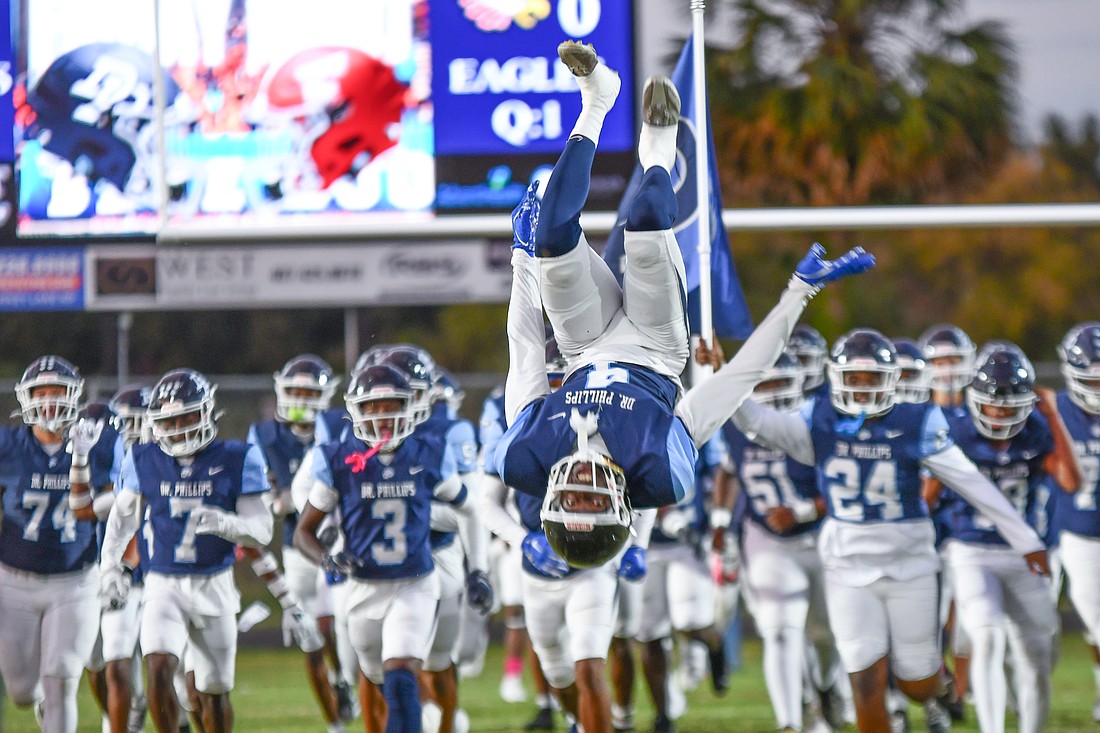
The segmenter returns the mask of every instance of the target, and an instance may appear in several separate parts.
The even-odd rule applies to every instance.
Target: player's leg
[[[525,572],[523,578],[523,601],[529,639],[541,670],[550,688],[556,692],[566,713],[576,718],[578,712],[575,679],[574,661],[570,653],[570,635],[566,620],[565,610],[571,584],[576,576],[560,580],[539,578]]]
[[[618,593],[615,625],[609,653],[609,661],[612,697],[612,725],[615,730],[633,730],[633,691],[635,680],[635,669],[633,649],[633,640],[640,628],[640,622],[643,610],[642,600],[644,590],[642,581],[629,581],[618,577]]]
[[[129,727],[132,702],[135,695],[133,683],[134,675],[132,662],[137,644],[142,593],[142,589],[139,584],[131,590],[122,609],[103,611],[100,622],[103,656],[105,660],[105,674],[108,694],[107,711],[113,733],[121,733]]]
[[[669,662],[666,642],[670,646],[672,630],[668,595],[669,551],[664,547],[651,546],[648,555],[648,571],[642,583],[642,605],[644,609],[636,636],[641,646],[641,657],[643,674],[654,710],[656,725],[670,725],[669,684]]]
[[[983,730],[1003,732],[1007,692],[1004,664],[1007,641],[1005,626],[1004,598],[1001,583],[992,570],[979,561],[979,549],[967,547],[959,543],[952,543],[948,548],[948,558],[952,566],[957,622],[965,632],[970,644],[969,689],[979,723]]]
[[[850,683],[843,673],[836,647],[836,642],[829,624],[824,585],[824,573],[815,544],[797,552],[797,560],[810,582],[806,626],[806,635],[813,659],[809,669],[809,679],[820,695],[822,714],[833,729],[841,729],[845,724],[854,722],[854,713]]]
[[[1013,652],[1015,685],[1020,733],[1036,733],[1045,729],[1051,701],[1051,679],[1054,656],[1054,638],[1058,626],[1056,609],[1045,580],[1031,572],[1017,555],[1005,553],[1003,560],[1005,566],[1001,573],[1005,596],[1005,610],[1009,623]]]
[[[599,62],[590,46],[565,42],[558,52],[573,71],[581,88],[582,112],[546,186],[541,205],[535,236],[536,253],[539,258],[542,299],[562,352],[568,358],[575,357],[602,335],[617,315],[621,316],[622,292],[609,268],[584,240],[579,218],[588,194],[592,164],[604,116],[614,103],[620,84],[617,74]]]
[[[498,693],[505,702],[522,702],[526,700],[526,693],[523,687],[522,676],[525,655],[529,646],[522,601],[522,550],[517,546],[506,546],[502,540],[494,539],[496,550],[495,583],[503,609],[504,629],[504,650],[503,673]]]
[[[176,678],[187,644],[188,635],[186,621],[183,613],[170,594],[158,592],[155,576],[151,575],[147,577],[146,603],[143,609],[140,636],[142,649],[145,656],[148,710],[151,719],[158,733],[171,733],[178,730],[181,720],[181,699],[186,699],[186,690],[177,696]],[[200,712],[192,710],[197,716]]]
[[[683,368],[688,356],[688,331],[686,319],[686,278],[684,262],[672,229],[677,215],[677,205],[670,174],[675,162],[680,100],[670,80],[662,76],[647,80],[643,102],[643,122],[639,144],[639,155],[644,171],[641,183],[629,207],[624,236],[626,263],[623,280],[624,310],[647,344],[666,364],[672,373],[678,375]]]
[[[890,640],[886,602],[876,584],[865,586],[848,585],[835,575],[826,571],[826,598],[831,626],[843,667],[849,673],[856,711],[856,725],[860,733],[873,733],[889,730],[889,717],[886,705],[886,693],[889,674],[888,663]],[[755,599],[753,605],[754,612],[757,604]]]
[[[1088,633],[1093,639],[1093,669],[1096,693],[1096,701],[1093,714],[1095,720],[1100,721],[1100,652],[1094,644],[1100,643],[1100,539],[1085,537],[1064,531],[1060,535],[1060,552],[1065,573],[1068,579],[1068,596],[1074,608],[1082,620]]]
[[[194,665],[195,687],[199,694],[203,712],[203,725],[207,733],[225,733],[232,730],[234,717],[230,696],[235,680],[235,664],[237,644],[237,631],[235,615],[231,613],[217,616],[202,616],[193,622],[190,634],[191,650]]]
[[[98,568],[92,567],[76,577],[51,577],[46,582],[50,590],[51,602],[43,615],[41,625],[41,682],[44,695],[44,712],[43,729],[49,731],[75,731],[77,723],[77,694],[81,673],[94,645],[99,625]]]
[[[590,731],[607,731],[611,724],[611,697],[606,671],[606,658],[615,624],[616,574],[608,565],[588,571],[578,577],[567,601],[565,619],[570,635],[570,654],[576,662],[574,667],[578,693],[578,721],[581,727]]]
[[[429,649],[435,625],[436,607],[441,592],[438,572],[419,579],[400,583],[400,589],[395,592],[383,619],[381,652],[383,679],[383,693],[387,708],[387,733],[420,730],[422,714],[417,676]],[[352,627],[353,638],[356,632]]]
[[[950,729],[951,723],[950,717],[937,701],[947,687],[943,676],[938,614],[938,581],[934,573],[903,581],[884,579],[876,581],[886,602],[890,640],[890,669],[893,673],[898,689],[911,699],[924,704],[926,724],[930,733],[941,733]]]
[[[291,592],[307,614],[318,619],[318,627],[321,628],[319,610],[326,610],[328,634],[323,634],[326,646],[334,649],[331,620],[331,609],[321,609],[323,602],[319,599],[320,589],[327,589],[323,582],[323,574],[319,568],[306,560],[295,548],[283,546],[284,577]],[[330,728],[340,720],[336,696],[329,679],[323,649],[304,653],[306,673],[308,681],[326,722]]]
[[[428,697],[440,707],[440,731],[447,732],[452,730],[458,705],[457,669],[455,664],[454,655],[460,629],[464,571],[462,546],[457,541],[449,547],[433,552],[440,596],[436,609],[435,631],[420,673]]]
[[[98,630],[90,656],[85,666],[85,674],[92,696],[100,710],[103,720],[103,729],[107,731],[110,727],[109,710],[109,693],[106,669],[106,661],[104,657],[102,633]]]
[[[688,544],[679,543],[674,546],[668,577],[669,615],[674,632],[684,638],[705,645],[710,663],[712,685],[716,694],[723,694],[728,687],[728,664],[725,653],[724,637],[716,625],[716,588],[706,565]]]
[[[21,708],[31,706],[40,700],[41,692],[39,684],[42,632],[42,616],[48,604],[48,590],[28,576],[0,566],[0,664],[0,676],[3,676],[7,692],[15,705]]]
[[[811,586],[809,577],[785,545],[747,521],[743,533],[743,578],[753,597],[754,618],[762,640],[764,678],[779,729],[790,728],[802,731],[803,656]]]
[[[336,694],[341,718],[346,721],[354,718],[360,706],[355,693],[359,685],[361,676],[358,655],[351,642],[348,624],[348,605],[349,586],[347,580],[336,583],[328,583],[327,586],[331,600],[333,634],[335,639],[335,663],[329,658],[337,677],[333,684],[334,693]]]

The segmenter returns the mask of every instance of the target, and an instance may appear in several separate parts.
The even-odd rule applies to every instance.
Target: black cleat
[[[845,728],[846,723],[844,716],[844,701],[838,689],[836,683],[827,690],[819,691],[820,707],[822,716],[831,728],[838,730]]]
[[[652,733],[676,733],[676,726],[668,717],[659,715],[655,718]]]
[[[554,725],[553,712],[552,708],[547,707],[545,708],[540,708],[535,716],[524,726],[524,730],[529,731],[549,731],[554,729]]]
[[[358,715],[358,708],[357,701],[354,697],[350,686],[346,681],[341,679],[332,686],[336,697],[338,709],[338,718],[343,722],[349,722],[355,719]]]
[[[558,45],[558,54],[563,63],[568,67],[574,76],[583,77],[590,75],[598,63],[598,58],[593,45],[575,41],[565,41]]]
[[[729,672],[724,643],[719,643],[714,647],[709,649],[709,655],[711,679],[713,688],[716,694],[722,695],[729,689]]]
[[[665,127],[677,125],[680,117],[681,105],[680,96],[670,78],[662,76],[654,76],[647,80],[643,93],[643,120],[646,124]]]

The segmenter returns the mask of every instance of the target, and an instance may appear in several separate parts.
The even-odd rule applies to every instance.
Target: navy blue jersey
[[[248,442],[259,447],[277,489],[282,492],[288,492],[293,479],[309,447],[297,437],[287,423],[274,420],[269,420],[251,424],[248,435]],[[292,511],[283,518],[283,536],[282,543],[284,547],[293,547],[293,537],[297,524],[298,514]]]
[[[319,412],[315,419],[315,426],[314,441],[315,445],[341,440],[346,432],[350,432],[351,426],[350,417],[345,407],[340,406]]]
[[[528,404],[508,430],[495,451],[496,471],[510,487],[540,499],[545,495],[550,469],[554,463],[576,450],[578,438],[570,425],[570,412],[576,408],[583,414],[599,414],[599,432],[613,461],[623,469],[630,502],[635,509],[650,508],[679,503],[693,490],[698,451],[681,420],[674,415],[676,388],[672,381],[647,369],[628,364],[606,363],[591,366],[573,373],[560,389]]]
[[[477,446],[473,425],[468,420],[452,418],[448,404],[440,402],[434,406],[428,419],[415,429],[419,431],[434,431],[443,434],[446,446],[440,473],[443,480],[454,474],[463,475],[477,472]],[[430,543],[434,551],[454,544],[455,533],[432,530],[430,534]]]
[[[703,446],[696,464],[695,481],[695,491],[687,499],[676,506],[676,511],[684,512],[688,521],[686,534],[679,537],[673,537],[666,534],[661,529],[662,523],[659,516],[652,530],[649,544],[665,545],[685,541],[696,543],[704,536],[709,527],[706,505],[707,499],[713,491],[713,473],[721,465],[726,454],[726,445],[718,433]]]
[[[481,447],[483,468],[490,473],[496,471],[493,459],[497,446],[503,437],[508,428],[505,416],[505,403],[503,390],[498,389],[486,397],[479,422],[478,439]]]
[[[1005,496],[1024,520],[1032,518],[1038,487],[1047,475],[1043,467],[1046,456],[1055,448],[1048,423],[1038,412],[1031,413],[1021,432],[1007,441],[993,441],[979,434],[969,411],[963,415],[953,415],[949,420],[951,435],[964,453],[978,468]],[[952,501],[945,517],[945,531],[947,537],[970,543],[1008,546],[991,521],[967,502],[957,499]]]
[[[313,469],[314,478],[337,491],[341,524],[345,537],[345,551],[359,558],[364,564],[353,573],[362,580],[411,578],[430,573],[434,568],[429,539],[431,504],[434,489],[444,479],[442,474],[447,444],[445,436],[438,432],[417,431],[390,453],[373,455],[363,466],[361,457],[368,447],[348,430],[341,441],[323,444],[314,449]],[[459,504],[466,499],[464,488],[453,501]]]
[[[783,506],[790,508],[820,496],[815,468],[795,461],[780,450],[763,447],[747,438],[732,422],[728,422],[721,428],[730,460],[733,465],[744,496],[744,519],[750,520],[769,533],[776,534],[767,526],[765,519],[770,510]],[[791,530],[781,536],[794,536],[817,530],[822,520],[818,519],[813,522],[796,524]]]
[[[149,562],[146,570],[169,575],[209,575],[230,567],[234,562],[234,544],[216,535],[196,533],[197,519],[192,512],[201,505],[215,506],[229,512],[236,512],[238,497],[261,494],[269,490],[265,466],[259,447],[238,441],[215,441],[195,455],[190,465],[182,465],[154,444],[135,445],[129,451],[123,465],[123,489],[137,492],[150,509],[143,530],[148,546]]]
[[[95,522],[76,521],[69,507],[69,474],[72,456],[62,447],[52,456],[45,451],[29,426],[0,427],[0,482],[3,516],[0,528],[0,563],[15,569],[44,575],[77,571],[96,561],[98,546]],[[90,482],[93,491],[102,490],[110,484],[114,460],[114,442],[109,435],[100,438],[89,456]]]
[[[1065,391],[1057,394],[1057,406],[1073,442],[1081,469],[1081,482],[1077,492],[1070,494],[1057,487],[1051,487],[1054,504],[1052,523],[1056,531],[1065,530],[1083,536],[1100,538],[1100,513],[1097,506],[1097,494],[1100,487],[1100,416],[1085,412],[1070,400]]]
[[[921,461],[924,457],[944,450],[953,444],[941,409],[932,404],[896,404],[886,415],[868,420],[839,413],[829,401],[816,400],[808,416],[820,486],[827,503],[829,516],[842,521],[859,523],[903,521],[928,517],[928,508],[921,495]]]

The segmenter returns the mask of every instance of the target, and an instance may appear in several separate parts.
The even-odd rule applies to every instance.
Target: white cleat
[[[502,700],[507,703],[524,703],[527,699],[527,695],[520,676],[511,676],[507,675],[502,678],[499,689],[499,694]]]
[[[670,172],[675,164],[676,158],[676,143],[681,106],[680,97],[674,85],[668,77],[656,76],[648,78],[643,93],[643,122],[639,138],[638,154],[643,170],[648,170],[653,167],[661,167]]]
[[[595,49],[592,45],[573,41],[564,41],[558,47],[558,55],[577,80],[582,96],[582,106],[605,114],[612,107],[620,91],[621,83],[618,73],[599,62]]]

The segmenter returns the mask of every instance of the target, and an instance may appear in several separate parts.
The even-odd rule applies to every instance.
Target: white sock
[[[327,733],[346,733],[346,729],[345,724],[339,721],[328,724],[327,729]]]
[[[582,109],[570,136],[581,135],[598,145],[604,119],[616,100],[621,84],[618,74],[600,62],[587,77],[575,77],[580,88],[582,103]]]
[[[639,159],[644,171],[654,167],[661,167],[671,174],[672,170],[675,165],[677,149],[676,145],[678,125],[658,126],[642,123],[638,149]]]

